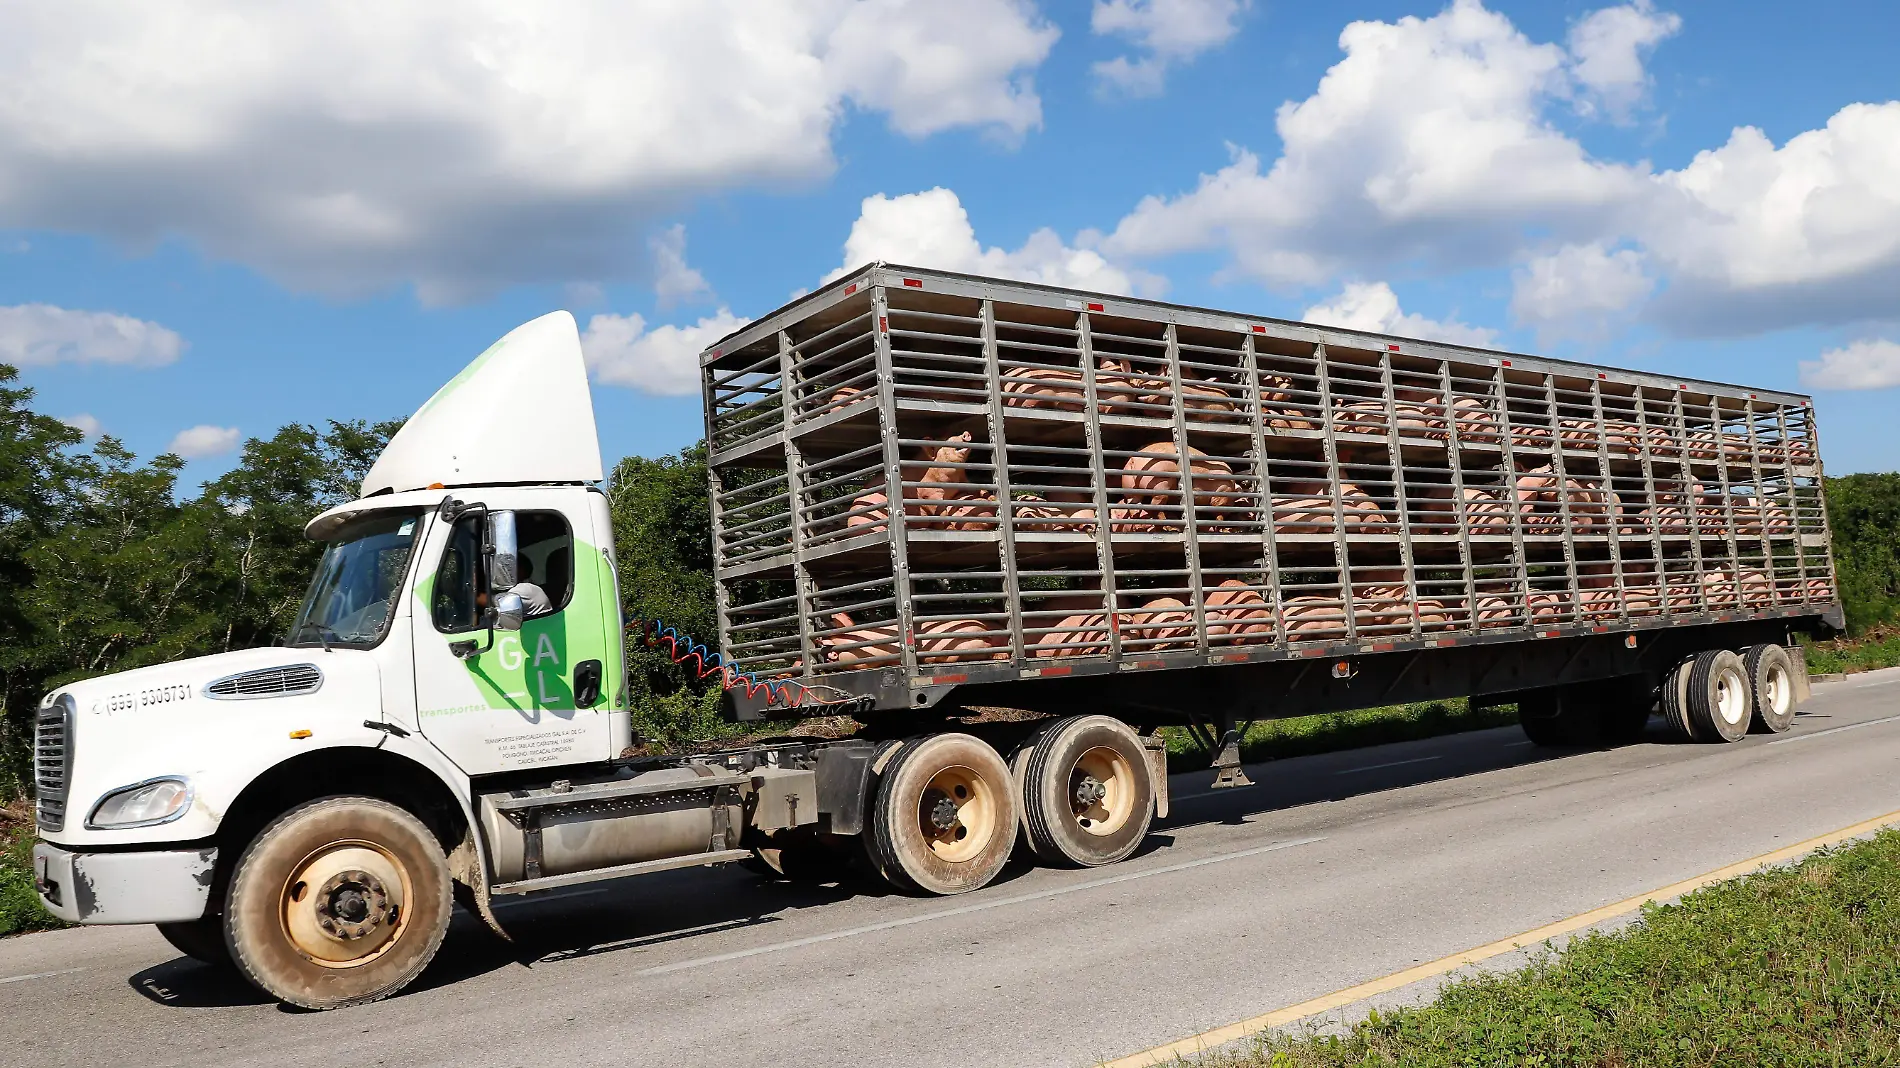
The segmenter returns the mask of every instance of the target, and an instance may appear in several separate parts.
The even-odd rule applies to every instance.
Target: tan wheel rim
[[[1736,726],[1746,721],[1749,713],[1749,700],[1746,683],[1740,671],[1726,669],[1718,675],[1716,683],[1715,710],[1720,719],[1731,726]]]
[[[315,964],[332,968],[350,968],[362,965],[386,952],[402,935],[411,886],[401,863],[384,848],[362,840],[330,843],[308,855],[285,882],[281,896],[281,923],[292,944]]]
[[[996,787],[970,768],[954,764],[939,771],[925,785],[918,805],[918,827],[929,849],[937,858],[948,863],[966,863],[981,855],[992,838],[999,804]]]
[[[1083,753],[1076,762],[1068,778],[1069,803],[1072,812],[1082,830],[1096,836],[1113,835],[1124,827],[1134,812],[1135,776],[1134,768],[1124,755],[1111,747],[1097,746]]]
[[[1776,718],[1788,713],[1792,698],[1792,690],[1788,672],[1777,664],[1769,669],[1764,689],[1767,707]]]

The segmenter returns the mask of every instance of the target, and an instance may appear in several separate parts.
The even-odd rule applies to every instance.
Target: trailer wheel
[[[1753,713],[1748,675],[1741,656],[1729,650],[1708,650],[1697,654],[1690,664],[1682,693],[1683,708],[1697,740],[1729,742],[1738,741],[1748,733]]]
[[[993,746],[965,733],[945,733],[907,740],[883,769],[865,836],[866,852],[874,868],[885,881],[901,890],[947,895],[978,889],[992,880],[1006,863],[1014,845],[1018,817],[1009,769]]]
[[[1573,689],[1564,687],[1549,687],[1518,694],[1516,702],[1520,724],[1526,736],[1533,744],[1544,747],[1585,747],[1597,745],[1600,739],[1599,725],[1592,709],[1585,706]]]
[[[1742,651],[1744,668],[1750,687],[1751,701],[1754,713],[1750,727],[1757,733],[1782,733],[1791,726],[1796,712],[1793,658],[1779,645],[1767,643],[1752,646]]]
[[[1681,661],[1665,675],[1661,688],[1659,706],[1665,721],[1676,734],[1684,740],[1694,742],[1703,740],[1688,712],[1688,701],[1689,682],[1697,657],[1692,655]]]
[[[224,918],[225,937],[235,963],[254,985],[286,1003],[309,1009],[330,1009],[375,1001],[395,993],[414,979],[432,959],[444,938],[451,910],[451,882],[444,853],[434,835],[411,813],[387,802],[365,797],[334,797],[308,803],[276,819],[245,850],[236,868]]]
[[[1129,856],[1144,840],[1153,817],[1155,801],[1146,755],[1138,737],[1124,724],[1108,716],[1090,715],[1065,718],[1044,731],[1029,751],[1022,778],[1023,827],[1033,853],[1045,863],[1092,867],[1115,863]]]
[[[233,962],[225,940],[222,917],[214,914],[190,921],[155,924],[156,929],[171,946],[188,957],[213,967],[230,968]]]

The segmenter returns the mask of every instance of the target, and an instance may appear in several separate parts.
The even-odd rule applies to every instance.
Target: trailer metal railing
[[[1302,657],[1349,649],[1438,647],[1519,632],[1526,638],[1735,618],[1838,616],[1812,407],[1802,396],[898,266],[874,264],[739,331],[702,356],[711,462],[721,648],[734,670],[874,688],[893,704],[925,704],[958,683]]]

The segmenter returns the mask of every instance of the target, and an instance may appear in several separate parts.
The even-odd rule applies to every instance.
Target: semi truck
[[[283,1003],[324,1010],[388,997],[416,977],[438,950],[457,902],[502,935],[495,899],[688,867],[744,862],[775,878],[830,877],[845,863],[906,893],[959,894],[986,886],[1014,855],[1049,865],[1100,866],[1129,857],[1168,807],[1164,726],[1184,729],[1210,751],[1216,786],[1244,786],[1239,746],[1252,721],[1440,698],[1514,705],[1531,741],[1560,747],[1617,744],[1642,736],[1654,712],[1681,739],[1714,744],[1787,729],[1808,685],[1797,636],[1840,628],[1812,404],[1800,395],[875,262],[742,328],[701,354],[719,649],[665,621],[625,618],[586,370],[573,318],[559,311],[512,330],[430,397],[385,447],[354,499],[308,521],[323,554],[284,642],[98,677],[57,688],[37,708],[35,883],[47,909],[79,924],[153,924],[183,954],[231,968]],[[853,728],[656,757],[633,743],[627,637],[669,652],[724,689],[730,717],[761,724],[826,715]]]

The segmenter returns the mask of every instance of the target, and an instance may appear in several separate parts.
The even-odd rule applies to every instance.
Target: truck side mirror
[[[525,612],[523,600],[520,595],[510,592],[502,592],[494,595],[493,621],[492,625],[493,629],[503,631],[519,631],[522,626]]]
[[[490,590],[497,594],[512,588],[518,582],[518,551],[514,511],[490,511],[486,516],[487,528],[486,534]]]

